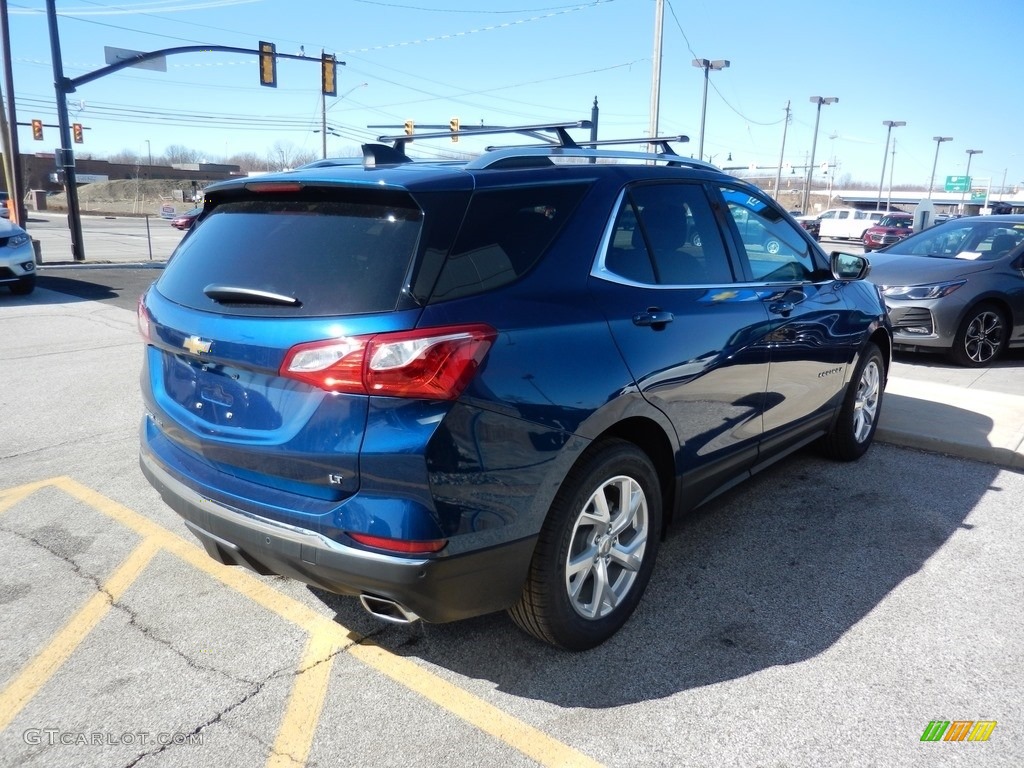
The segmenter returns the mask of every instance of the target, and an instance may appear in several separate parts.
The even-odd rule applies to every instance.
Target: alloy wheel
[[[855,440],[860,443],[866,440],[871,434],[873,426],[878,414],[881,389],[881,372],[875,360],[870,360],[863,370],[858,385],[853,414],[853,432]]]
[[[571,606],[581,617],[591,620],[599,619],[613,612],[633,587],[642,564],[650,530],[650,517],[645,494],[637,480],[626,476],[617,476],[606,481],[593,494],[580,512],[573,529],[565,565],[565,585]]]
[[[964,350],[968,358],[976,364],[986,364],[998,354],[1002,344],[1004,327],[1002,319],[998,313],[986,310],[975,316],[967,327],[964,339]]]

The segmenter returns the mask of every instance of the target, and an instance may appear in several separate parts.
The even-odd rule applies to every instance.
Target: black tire
[[[36,283],[35,275],[21,278],[18,282],[10,284],[10,289],[13,294],[18,295],[26,295],[30,294],[34,291]]]
[[[991,303],[985,302],[972,308],[965,316],[958,329],[948,356],[951,361],[964,367],[986,367],[996,361],[1005,349],[1008,341],[1008,323],[1004,312],[997,306]]]
[[[869,448],[876,431],[881,410],[885,376],[884,359],[878,347],[870,341],[863,350],[855,374],[849,383],[839,415],[830,432],[821,438],[819,446],[824,454],[830,458],[841,461],[851,461],[859,459]]]
[[[662,508],[661,489],[656,471],[648,456],[633,444],[619,439],[610,439],[593,448],[572,468],[553,502],[538,541],[521,599],[508,612],[517,625],[537,639],[570,650],[588,650],[607,640],[628,620],[642,597],[654,566],[661,530]],[[632,501],[622,515],[619,500],[628,492]],[[578,564],[574,578],[569,572],[570,558]],[[606,588],[597,591],[603,577]]]

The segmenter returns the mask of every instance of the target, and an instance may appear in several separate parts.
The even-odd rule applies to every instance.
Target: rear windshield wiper
[[[210,284],[204,290],[204,294],[218,303],[261,304],[300,307],[303,302],[293,297],[252,288],[220,285]]]

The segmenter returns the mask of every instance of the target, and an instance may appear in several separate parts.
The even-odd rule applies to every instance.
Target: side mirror
[[[870,272],[871,266],[869,260],[863,256],[834,251],[830,255],[830,264],[833,277],[838,280],[852,281],[866,278]]]

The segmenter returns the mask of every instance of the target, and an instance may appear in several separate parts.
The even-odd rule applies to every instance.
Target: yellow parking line
[[[38,691],[56,672],[91,631],[108,612],[113,604],[135,580],[159,550],[159,545],[153,539],[144,539],[104,584],[102,590],[93,595],[54,637],[51,641],[0,694],[0,731],[4,730]]]
[[[277,758],[294,766],[291,757],[302,754],[302,765],[308,754],[324,699],[332,664],[325,661],[340,648],[364,663],[545,766],[600,766],[597,762],[470,693],[433,674],[411,661],[364,640],[358,634],[279,591],[245,570],[221,565],[211,558],[196,544],[189,542],[125,506],[65,476],[9,490],[0,495],[0,513],[9,497],[22,498],[43,487],[56,487],[137,533],[147,542],[157,545],[291,623],[307,631],[309,636],[301,674],[297,675],[268,766],[285,765],[273,762]],[[0,720],[0,731],[7,724]]]
[[[307,759],[328,689],[334,654],[339,650],[331,638],[323,633],[315,632],[309,638],[301,667],[297,674],[285,713],[278,730],[278,734],[267,763],[267,768],[293,768],[297,765],[304,765]]]
[[[543,732],[509,715],[493,705],[425,670],[415,663],[391,653],[375,644],[366,642],[349,648],[350,654],[375,669],[526,755],[544,766],[572,766],[589,767],[602,765],[572,748],[554,739]]]
[[[51,485],[51,481],[40,481],[6,490],[0,492],[0,514],[2,514],[22,500],[38,490],[44,487]]]

